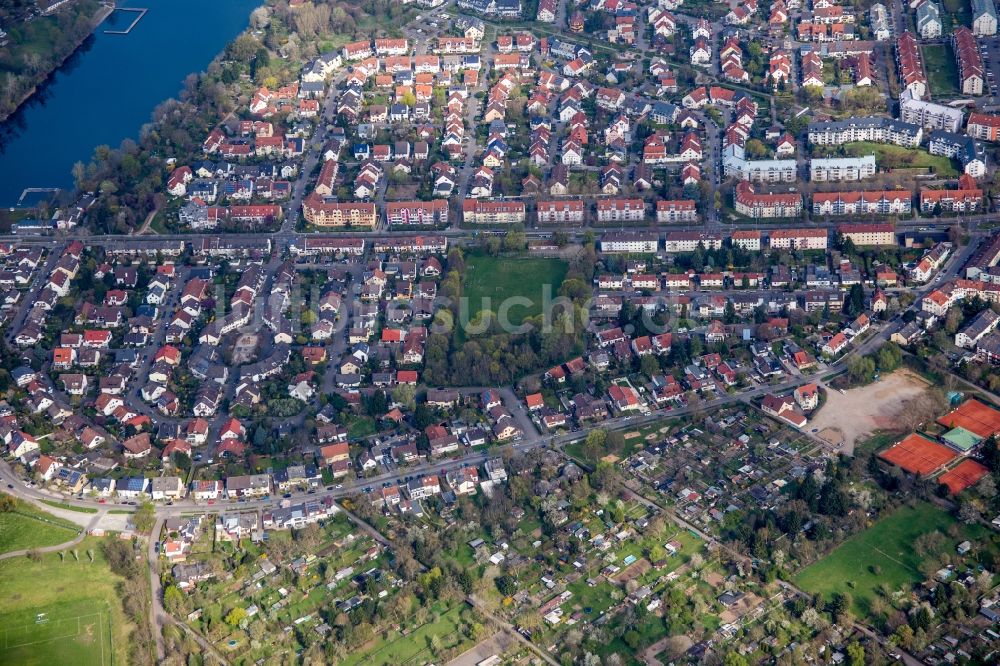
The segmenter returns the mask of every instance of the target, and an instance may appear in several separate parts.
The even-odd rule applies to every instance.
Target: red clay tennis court
[[[910,473],[918,475],[925,475],[935,471],[955,458],[957,453],[944,446],[913,433],[898,443],[880,453],[879,457],[897,466]]]
[[[989,471],[985,466],[973,460],[967,459],[962,462],[954,468],[943,474],[938,479],[940,483],[947,486],[951,494],[956,494],[979,482]]]
[[[961,427],[985,439],[1000,431],[1000,412],[975,399],[969,399],[956,409],[938,419],[938,423],[950,428]]]

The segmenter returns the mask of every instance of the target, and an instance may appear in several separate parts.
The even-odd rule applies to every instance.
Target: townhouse
[[[798,229],[779,229],[770,231],[768,235],[768,243],[770,248],[777,249],[820,250],[826,250],[828,246],[828,232],[824,229],[812,229],[800,228]]]
[[[678,231],[667,233],[665,241],[665,251],[668,253],[674,253],[693,252],[700,246],[705,249],[718,249],[722,247],[722,235],[696,232],[682,232]]]
[[[444,199],[434,199],[430,201],[412,201],[386,202],[386,221],[391,226],[443,226],[448,224],[448,201]]]
[[[564,199],[560,200],[539,200],[536,205],[537,218],[538,224],[580,224],[584,222],[586,213],[585,202],[579,199]]]
[[[958,26],[954,31],[952,37],[952,46],[958,66],[959,78],[959,87],[963,94],[978,96],[982,94],[985,80],[985,70],[977,41],[973,33],[965,26]]]
[[[475,224],[524,224],[526,217],[526,211],[525,204],[521,201],[511,201],[507,200],[491,201],[479,199],[465,199],[463,203],[463,218],[466,223]]]
[[[886,223],[884,224],[845,224],[838,227],[837,232],[845,238],[851,240],[855,246],[896,246],[897,242],[894,228],[892,224]]]
[[[1000,140],[1000,115],[993,115],[975,112],[970,114],[966,128],[966,134],[978,140],[994,142]]]
[[[808,139],[811,144],[820,145],[839,145],[850,142],[863,141],[886,143],[912,148],[919,147],[923,137],[923,131],[920,125],[881,117],[864,117],[860,118],[852,118],[843,121],[813,122],[808,125]]]
[[[975,35],[980,36],[991,36],[997,34],[997,11],[993,0],[971,0],[972,16],[972,30]]]
[[[986,175],[986,155],[985,146],[971,137],[947,131],[937,130],[930,134],[928,148],[929,152],[934,155],[943,155],[947,157],[956,159],[962,164],[964,173],[974,178],[980,178]]]
[[[734,208],[739,214],[755,218],[778,218],[795,217],[801,214],[802,208],[802,200],[800,195],[796,193],[772,194],[757,193],[754,188],[749,182],[741,181],[737,185],[734,191]]]
[[[596,218],[598,222],[606,223],[611,222],[642,222],[645,217],[645,202],[641,199],[599,199],[596,204]]]
[[[929,130],[942,130],[950,132],[957,132],[961,127],[964,115],[961,109],[925,101],[906,90],[900,97],[900,119],[906,122],[919,125]]]
[[[698,218],[696,204],[695,200],[656,200],[656,219],[658,223],[696,222]]]
[[[896,38],[896,62],[899,76],[900,84],[904,91],[912,94],[913,99],[919,100],[927,96],[927,81],[924,70],[921,51],[916,39],[908,30]],[[904,115],[903,120],[910,122],[914,122]]]
[[[841,181],[858,181],[873,176],[876,171],[876,162],[874,154],[860,157],[830,158],[814,158],[810,160],[810,179],[816,182]]]
[[[358,202],[342,202],[326,200],[314,192],[303,201],[303,216],[308,223],[320,227],[354,227],[374,229],[377,223],[377,211],[374,203]]]
[[[606,253],[628,253],[643,254],[656,253],[659,245],[659,238],[656,233],[646,232],[629,233],[625,232],[610,232],[603,235],[600,241],[600,251]]]
[[[958,180],[958,189],[922,189],[919,194],[921,213],[934,213],[938,211],[951,212],[973,212],[981,209],[984,192],[981,188],[977,187],[975,179],[968,174],[963,174]]]
[[[865,214],[886,215],[897,215],[909,213],[912,205],[910,192],[899,190],[888,190],[884,191],[866,191],[813,193],[813,215],[861,215]]]

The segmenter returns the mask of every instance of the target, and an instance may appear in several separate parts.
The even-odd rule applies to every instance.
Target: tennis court
[[[950,428],[961,427],[981,438],[986,439],[1000,431],[1000,412],[976,399],[969,399],[956,409],[938,419],[938,423]]]
[[[879,457],[897,466],[910,473],[918,475],[924,475],[932,473],[954,459],[956,455],[952,450],[915,433],[914,432],[898,443],[879,453]]]
[[[947,486],[951,494],[957,494],[979,482],[990,471],[985,466],[973,460],[966,459],[954,468],[941,475],[938,480],[942,484]]]

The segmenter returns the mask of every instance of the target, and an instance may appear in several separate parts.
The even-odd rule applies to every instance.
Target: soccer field
[[[517,297],[531,302],[512,303],[507,317],[512,324],[518,325],[526,318],[542,313],[544,285],[548,285],[551,299],[557,298],[559,288],[569,268],[564,260],[545,258],[507,258],[470,255],[466,257],[466,274],[463,283],[462,296],[468,298],[470,322],[483,308],[498,312],[505,300]]]
[[[60,605],[28,611],[0,615],[0,665],[45,666],[56,664],[78,664],[82,666],[109,666],[113,663],[110,626],[111,616],[103,606],[103,601],[93,600]]]

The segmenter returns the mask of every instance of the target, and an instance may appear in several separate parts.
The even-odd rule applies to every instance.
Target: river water
[[[153,109],[163,100],[177,95],[187,74],[203,71],[215,56],[248,25],[250,12],[261,4],[261,0],[130,0],[118,3],[118,7],[144,7],[150,9],[128,35],[104,34],[104,29],[123,30],[134,20],[136,13],[114,11],[74,55],[41,86],[38,92],[0,127],[0,206],[14,206],[25,188],[69,188],[73,186],[71,170],[76,161],[88,162],[96,146],[105,144],[116,148],[124,138],[137,138],[142,125],[150,121]]]

